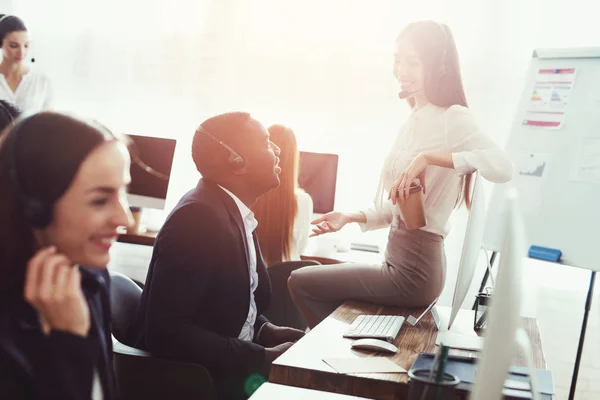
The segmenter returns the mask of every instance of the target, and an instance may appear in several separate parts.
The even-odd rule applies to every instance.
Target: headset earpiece
[[[229,152],[228,162],[232,167],[233,169],[238,170],[242,169],[245,165],[245,161],[243,157],[232,148],[228,145],[222,141],[206,130],[206,128],[199,126],[196,131],[203,133],[223,147]]]
[[[16,155],[18,147],[18,142],[20,134],[20,129],[28,118],[24,118],[15,125],[10,133],[9,144],[9,170],[10,179],[13,189],[21,203],[25,217],[33,227],[41,229],[45,228],[51,223],[53,215],[52,210],[52,206],[25,193],[24,188],[18,174]]]
[[[245,164],[244,160],[241,156],[230,153],[230,156],[228,160],[232,167],[237,170],[240,169],[244,168]]]
[[[33,227],[41,229],[46,228],[52,221],[53,214],[50,206],[38,200],[31,197],[23,197],[22,202],[24,215]]]

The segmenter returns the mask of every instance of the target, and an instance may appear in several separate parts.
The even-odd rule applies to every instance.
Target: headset
[[[439,73],[439,77],[445,76],[446,72],[446,65],[447,51],[449,43],[449,39],[447,30],[447,26],[441,23],[436,23],[439,27],[443,33],[444,41],[443,50],[440,59]],[[413,92],[406,91],[404,90],[399,93],[399,99],[403,100],[409,97],[415,93],[425,89],[421,89]]]
[[[11,14],[7,14],[1,17],[0,18],[0,24],[1,26],[2,22],[10,17],[12,17],[12,15]],[[34,63],[35,63],[35,58],[31,58],[31,62]]]
[[[27,115],[15,123],[14,118],[9,113],[13,126],[6,141],[6,145],[8,148],[8,155],[9,175],[12,187],[23,207],[23,213],[25,217],[33,227],[41,229],[45,228],[51,223],[53,216],[53,204],[31,195],[26,192],[18,173],[17,160],[17,151],[22,134],[21,131],[23,126],[34,114]],[[108,128],[94,121],[96,123],[115,140],[119,140]],[[7,110],[3,107],[1,107],[5,113]]]
[[[243,157],[232,148],[228,145],[213,135],[202,126],[199,126],[196,131],[197,132],[203,133],[223,147],[229,152],[229,156],[228,161],[232,167],[236,170],[242,169],[245,165],[245,161]]]
[[[441,23],[438,23],[439,26],[443,33],[444,38],[444,42],[442,54],[440,60],[440,68],[439,75],[441,76],[445,75],[446,71],[446,65],[447,51],[449,43],[449,39],[447,30],[447,26]]]
[[[8,154],[9,174],[12,187],[22,205],[25,218],[30,222],[33,227],[42,229],[48,226],[52,219],[52,205],[45,202],[26,193],[19,177],[17,165],[17,157],[16,155],[21,134],[20,130],[29,117],[25,117],[15,124],[11,114],[11,120],[14,125],[6,144],[8,148]]]

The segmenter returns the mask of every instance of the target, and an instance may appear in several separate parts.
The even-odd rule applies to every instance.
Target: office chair
[[[120,273],[111,271],[110,299],[111,303],[111,317],[113,337],[113,349],[115,374],[120,394],[123,400],[184,399],[217,399],[217,393],[211,375],[202,365],[165,359],[155,358],[148,352],[132,347],[137,337],[135,330],[135,323],[138,309],[141,298],[142,290],[136,283],[126,276]]]
[[[267,270],[271,280],[272,292],[270,305],[268,309],[264,314],[273,324],[280,326],[287,326],[306,331],[307,325],[299,311],[297,309],[290,296],[287,284],[288,279],[294,270],[307,266],[320,265],[317,261],[304,260],[302,261],[291,261],[279,263],[268,267]]]

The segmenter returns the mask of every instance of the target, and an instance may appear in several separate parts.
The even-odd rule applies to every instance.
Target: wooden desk
[[[343,338],[343,334],[356,317],[362,314],[392,314],[407,317],[411,314],[416,315],[423,310],[379,306],[353,301],[349,301],[345,303],[274,362],[270,373],[269,382],[378,399],[406,399],[408,387],[406,374],[339,374],[321,359],[329,357],[365,357],[374,355],[381,356],[381,353],[377,353],[350,349],[352,340]],[[404,324],[395,344],[399,349],[397,353],[388,357],[408,371],[420,352],[434,352],[435,348],[436,331],[432,316],[428,314],[416,327]],[[525,318],[525,328],[532,341],[535,368],[545,369],[546,365],[542,350],[541,341],[535,319]],[[452,349],[451,354],[475,357],[477,353]],[[518,354],[513,362],[517,365],[525,365],[524,357]]]
[[[126,243],[140,245],[153,246],[158,232],[152,231],[153,232],[133,233],[123,233],[118,235],[117,241],[122,243]]]
[[[313,400],[365,400],[365,398],[314,390],[270,383],[267,382],[260,386],[260,388],[249,398],[252,400],[272,400],[276,399],[297,400],[304,400],[308,399]]]

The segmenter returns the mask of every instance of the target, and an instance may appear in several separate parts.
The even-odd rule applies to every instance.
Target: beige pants
[[[359,300],[375,304],[405,307],[425,307],[441,294],[445,280],[446,262],[443,238],[438,235],[420,230],[406,230],[402,222],[395,218],[390,229],[384,262],[380,265],[370,265],[350,263],[329,265],[310,266],[296,270],[290,276],[288,284],[294,295],[296,303],[300,302],[321,320],[325,318],[346,300]]]

